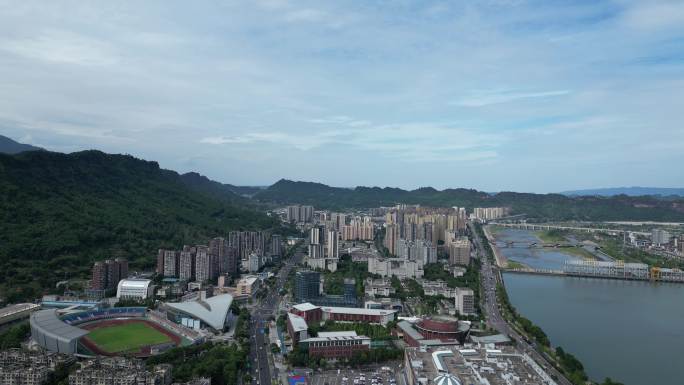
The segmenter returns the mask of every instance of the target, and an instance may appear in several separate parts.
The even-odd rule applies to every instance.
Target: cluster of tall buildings
[[[116,288],[120,280],[128,277],[128,261],[123,258],[118,258],[109,260],[95,262],[91,271],[92,272],[90,289],[98,291],[102,291]]]
[[[309,205],[293,205],[291,206],[287,206],[286,211],[286,221],[290,223],[309,223],[313,221],[314,207]]]
[[[326,226],[314,226],[309,231],[308,257],[307,262],[308,266],[312,268],[332,271],[336,271],[339,258],[340,239],[338,230],[330,229],[326,230]]]
[[[386,230],[384,242],[384,246],[389,250],[390,254],[397,255],[397,248],[399,239],[404,239],[410,241],[422,240],[435,244],[446,241],[446,231],[464,233],[466,228],[467,221],[467,217],[465,208],[454,207],[452,208],[426,208],[410,206],[405,208],[399,208],[391,210],[385,214]]]
[[[437,248],[428,240],[419,239],[412,241],[404,239],[400,239],[397,244],[397,258],[420,261],[424,264],[433,263],[437,263]]]
[[[476,207],[473,211],[473,217],[480,220],[485,221],[498,219],[504,217],[507,213],[508,209],[504,207],[488,207],[484,208],[480,207]]]
[[[211,239],[208,245],[184,246],[182,250],[173,250],[159,249],[157,259],[157,273],[167,277],[177,277],[182,280],[205,282],[214,280],[221,275],[226,274],[236,278],[243,265],[249,270],[261,268],[265,262],[273,256],[280,257],[282,253],[282,236],[275,234],[271,236],[267,251],[266,244],[267,233],[252,231],[234,231],[229,233],[228,238],[218,237]]]
[[[369,241],[374,239],[374,227],[370,216],[366,216],[360,217],[356,216],[352,217],[349,224],[344,224],[340,229],[342,240],[348,241],[349,240],[367,240]]]

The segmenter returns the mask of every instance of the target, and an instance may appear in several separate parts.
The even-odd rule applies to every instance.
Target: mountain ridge
[[[44,151],[44,149],[42,148],[18,142],[6,136],[0,134],[0,153],[9,154],[15,154],[27,151]]]
[[[180,248],[184,244],[204,243],[213,236],[226,236],[229,230],[250,229],[274,229],[287,236],[287,231],[278,220],[255,208],[255,203],[228,191],[223,191],[220,183],[206,179],[203,184],[194,185],[174,171],[162,169],[157,162],[139,159],[129,155],[111,154],[91,150],[67,154],[45,151],[31,151],[12,155],[0,154],[0,296],[12,301],[31,299],[66,277],[87,277],[93,261],[116,257],[128,257],[132,269],[151,268],[155,262],[156,250],[160,248]]]
[[[466,208],[503,206],[511,208],[513,214],[526,214],[529,218],[543,220],[674,220],[679,221],[684,220],[684,199],[663,200],[650,197],[630,197],[626,196],[606,197],[587,196],[571,197],[556,193],[546,194],[522,193],[504,191],[493,194],[465,188],[453,188],[442,190],[431,188],[420,188],[413,190],[404,190],[399,188],[358,186],[353,189],[334,187],[315,182],[306,182],[281,179],[270,187],[254,195],[255,200],[280,204],[310,204],[322,209],[355,209],[394,205],[400,203],[450,207],[457,206]]]

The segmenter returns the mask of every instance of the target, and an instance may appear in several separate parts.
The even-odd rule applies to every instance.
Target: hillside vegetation
[[[62,279],[87,275],[93,261],[118,256],[129,258],[132,270],[153,266],[157,249],[161,247],[180,247],[184,244],[200,242],[236,229],[262,229],[279,228],[279,222],[252,207],[250,201],[222,188],[221,184],[205,179],[183,177],[172,171],[160,169],[159,164],[124,155],[111,155],[96,151],[89,151],[67,154],[39,151],[10,155],[0,154],[0,296],[9,301],[33,298]]]
[[[502,206],[511,208],[511,214],[527,214],[528,218],[540,220],[587,220],[592,221],[619,220],[684,221],[684,199],[670,199],[666,200],[648,196],[630,197],[622,195],[613,197],[584,196],[580,197],[570,197],[559,194],[541,194],[506,192],[492,194],[470,189],[454,189],[438,190],[428,187],[409,191],[396,188],[363,187],[349,188],[339,188],[317,183],[281,180],[268,188],[255,194],[254,198],[261,201],[282,204],[300,203],[313,205],[317,208],[326,209],[365,208],[394,205],[398,203],[416,204],[447,207],[456,206],[469,208]]]

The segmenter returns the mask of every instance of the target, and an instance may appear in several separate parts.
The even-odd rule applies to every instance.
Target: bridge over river
[[[605,233],[617,236],[621,234],[633,234],[645,236],[650,236],[652,233],[626,230],[620,229],[585,227],[578,227],[547,224],[517,223],[503,223],[494,221],[489,224],[505,227],[536,231],[539,230],[554,230],[554,229],[586,232],[595,233]]]

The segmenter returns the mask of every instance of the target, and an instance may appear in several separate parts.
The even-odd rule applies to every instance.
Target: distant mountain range
[[[6,136],[0,135],[0,153],[11,154],[15,154],[26,151],[32,151],[43,150],[42,148],[33,146],[32,145],[24,144],[17,142]]]
[[[493,194],[470,189],[453,189],[439,190],[429,187],[425,187],[410,191],[397,188],[357,187],[352,189],[327,186],[319,183],[291,181],[283,179],[266,189],[255,194],[252,199],[279,204],[311,204],[317,208],[339,210],[347,208],[366,208],[395,205],[401,203],[446,207],[457,206],[466,208],[503,206],[511,208],[511,214],[526,214],[528,218],[542,220],[636,220],[677,221],[684,220],[684,199],[670,199],[666,200],[647,196],[638,197],[620,196],[611,197],[593,196],[582,196],[572,197],[560,194],[542,194],[507,192],[501,192]]]
[[[670,188],[644,187],[635,186],[633,187],[625,187],[607,188],[589,189],[566,191],[560,193],[569,196],[614,196],[618,195],[637,196],[661,196],[665,197],[670,196],[677,196],[684,197],[684,188]]]

